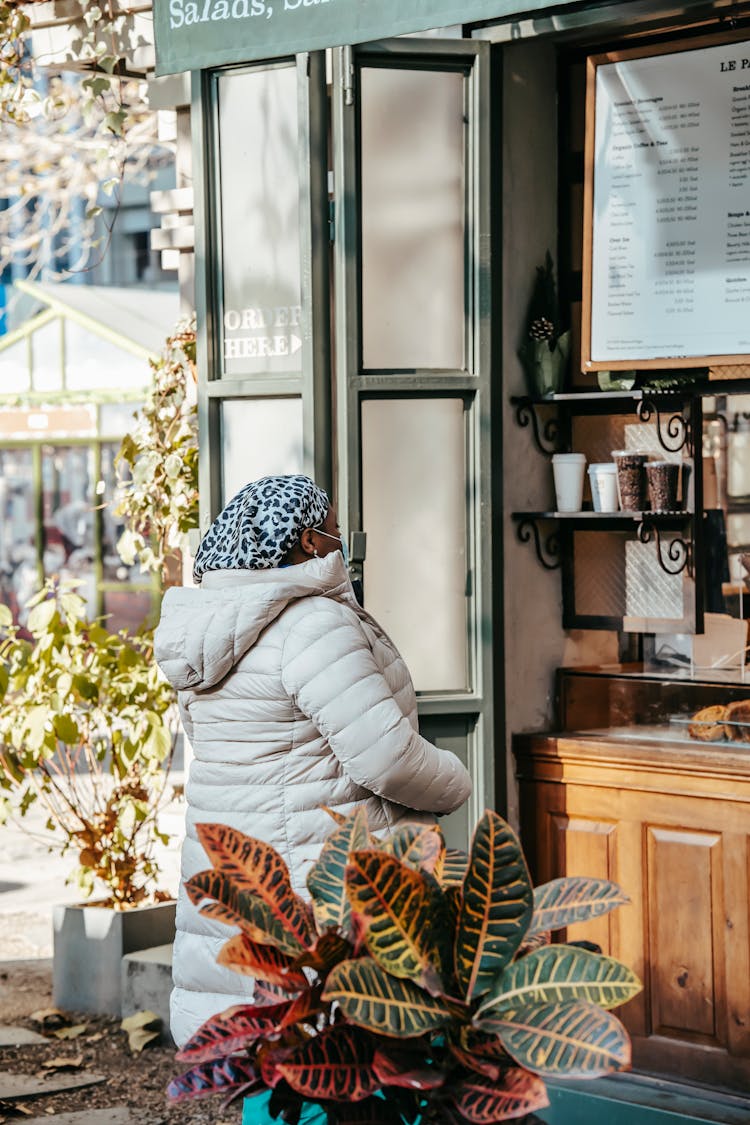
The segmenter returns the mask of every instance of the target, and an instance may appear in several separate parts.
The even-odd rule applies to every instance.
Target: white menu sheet
[[[662,359],[696,359],[750,354],[750,40],[599,65],[596,70],[595,107],[590,358],[593,366],[618,361],[644,362]]]

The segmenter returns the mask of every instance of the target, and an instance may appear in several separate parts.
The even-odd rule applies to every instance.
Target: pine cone
[[[540,317],[533,321],[529,330],[529,337],[533,340],[538,341],[549,340],[553,338],[554,334],[554,326],[552,322],[546,318]]]

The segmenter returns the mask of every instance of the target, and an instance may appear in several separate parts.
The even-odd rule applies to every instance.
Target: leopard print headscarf
[[[303,529],[317,527],[325,520],[330,504],[326,492],[305,475],[269,476],[248,484],[229,502],[214,521],[201,542],[195,557],[193,573],[195,582],[199,582],[206,571],[232,569],[266,569],[278,566],[297,541]]]

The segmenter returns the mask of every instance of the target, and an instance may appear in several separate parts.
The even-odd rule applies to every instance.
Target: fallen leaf
[[[70,1016],[65,1012],[55,1007],[50,1007],[34,1011],[30,1017],[31,1020],[44,1026],[60,1026],[70,1023]]]
[[[160,1040],[160,1030],[151,1030],[143,1028],[135,1029],[128,1033],[129,1046],[134,1053],[140,1053],[149,1043]]]
[[[55,1070],[78,1069],[82,1067],[84,1060],[84,1055],[76,1056],[61,1056],[46,1060],[41,1065],[47,1070]]]
[[[161,1025],[161,1017],[152,1011],[148,1010],[141,1010],[122,1020],[121,1025],[121,1029],[127,1032],[136,1029],[148,1027],[157,1024]]]
[[[135,1053],[140,1053],[146,1045],[159,1039],[162,1020],[157,1014],[149,1010],[142,1010],[122,1020],[121,1029],[127,1032],[130,1049]]]
[[[58,1039],[65,1040],[75,1039],[84,1033],[88,1028],[88,1024],[79,1024],[58,1029],[51,1032],[52,1035]]]
[[[97,1032],[97,1033],[87,1036],[87,1042],[91,1043],[99,1041],[105,1038],[105,1032]]]

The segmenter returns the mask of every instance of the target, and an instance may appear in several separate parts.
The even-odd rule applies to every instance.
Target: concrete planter
[[[55,1004],[64,1009],[120,1016],[122,1011],[121,988],[121,962],[125,954],[170,943],[174,939],[176,902],[147,905],[123,912],[90,905],[56,906],[53,915],[54,940],[53,991]]]

